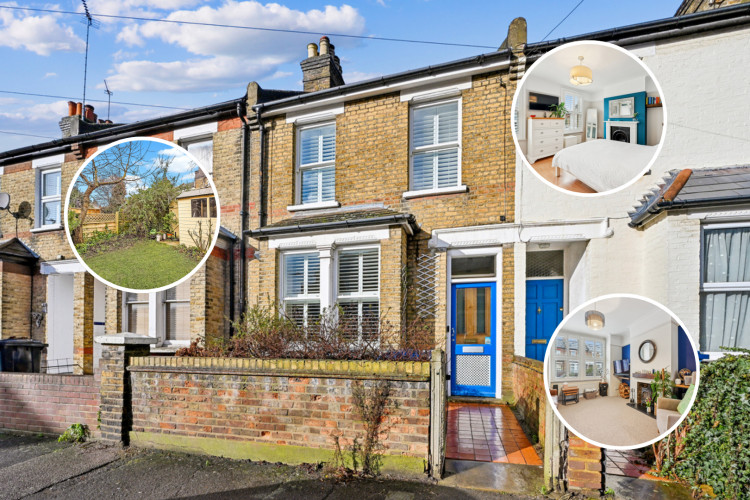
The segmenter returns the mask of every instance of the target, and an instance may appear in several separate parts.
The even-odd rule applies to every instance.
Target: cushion
[[[684,414],[688,407],[693,396],[695,390],[695,386],[691,384],[686,392],[686,393],[679,405],[678,404],[677,410],[681,415]]]

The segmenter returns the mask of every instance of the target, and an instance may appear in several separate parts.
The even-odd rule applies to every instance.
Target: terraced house
[[[167,117],[124,125],[105,123],[97,119],[90,107],[83,113],[71,102],[70,114],[60,121],[62,139],[0,153],[0,190],[10,195],[10,207],[0,220],[2,235],[2,337],[32,338],[48,344],[43,361],[49,373],[92,373],[98,362],[93,335],[128,331],[153,336],[158,340],[155,350],[186,346],[194,336],[223,336],[227,331],[232,312],[231,300],[234,267],[231,263],[239,230],[239,173],[236,168],[241,156],[243,98],[232,101]],[[194,153],[222,188],[223,226],[215,249],[204,267],[184,283],[164,292],[149,294],[122,293],[95,280],[74,257],[63,228],[63,207],[69,184],[81,164],[99,149],[119,139],[136,136],[151,136],[173,141]],[[203,197],[209,211],[210,199]],[[194,216],[208,215],[198,211]]]
[[[491,230],[513,219],[515,166],[508,125],[509,109],[515,86],[515,52],[504,48],[496,53],[342,86],[341,69],[333,46],[326,37],[308,47],[308,57],[302,64],[306,93],[252,106],[261,122],[262,200],[256,224],[246,232],[257,253],[248,270],[250,302],[278,301],[289,316],[302,325],[337,305],[344,314],[359,319],[358,339],[377,339],[379,318],[399,332],[406,323],[419,319],[433,323],[437,345],[446,349],[457,336],[468,345],[455,352],[451,388],[455,394],[498,396],[509,386],[509,360],[512,353],[512,248],[504,248],[489,236]],[[523,47],[526,23],[519,19],[510,29],[510,46]]]

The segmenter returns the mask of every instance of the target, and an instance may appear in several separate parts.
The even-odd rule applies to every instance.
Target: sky
[[[159,157],[172,158],[168,171],[169,175],[177,185],[188,183],[192,185],[197,166],[190,157],[186,155],[182,149],[175,146],[168,146],[161,142],[150,140],[134,140],[138,148],[137,156],[142,159],[128,178],[126,182],[127,195],[133,194],[141,189],[149,187],[156,178],[153,174],[157,171],[156,167],[160,164]],[[86,190],[86,184],[77,176],[75,185],[82,192]],[[88,163],[82,174],[90,178],[92,163]],[[108,149],[112,155],[111,149],[124,147],[125,142]],[[97,157],[101,152],[107,150],[102,149],[91,159],[97,162]]]
[[[118,123],[127,123],[181,111],[177,109],[138,106],[133,103],[189,109],[241,97],[248,82],[257,81],[263,88],[298,90],[303,86],[299,62],[306,57],[306,44],[319,41],[319,33],[328,34],[341,60],[344,79],[348,83],[493,51],[504,41],[510,21],[519,15],[527,18],[529,42],[541,41],[581,0],[536,1],[364,0],[345,3],[284,0],[272,4],[247,0],[87,0],[88,7],[99,27],[90,29],[86,92],[87,102],[94,105],[100,118],[109,118]],[[0,0],[0,60],[4,61],[0,81],[0,152],[61,137],[57,121],[67,113],[67,100],[82,101],[86,29],[83,14],[68,15],[45,12],[27,12],[1,7],[7,6],[83,12],[82,0],[60,0],[54,3],[32,0],[20,2]],[[681,1],[629,1],[627,9],[612,9],[611,2],[584,0],[568,18],[545,39],[554,39],[673,16]],[[303,34],[195,26],[149,21],[166,19],[315,32]],[[465,47],[373,40],[371,36],[483,46]],[[107,109],[104,79],[113,94],[111,108]],[[109,18],[104,15],[139,17],[148,21]],[[363,36],[367,39],[342,37],[337,34]],[[18,92],[60,97],[27,96]]]

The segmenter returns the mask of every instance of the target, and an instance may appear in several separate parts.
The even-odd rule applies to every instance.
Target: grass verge
[[[132,244],[102,252],[90,256],[86,255],[82,256],[87,265],[100,276],[110,282],[127,288],[138,289],[149,289],[161,287],[178,281],[194,269],[199,261],[175,247],[157,242],[153,240],[135,240]]]

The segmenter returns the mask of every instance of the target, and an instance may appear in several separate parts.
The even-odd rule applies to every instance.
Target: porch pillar
[[[74,274],[74,285],[73,289],[74,299],[73,337],[74,375],[93,374],[93,341],[94,319],[94,277],[85,271]]]
[[[329,311],[336,301],[333,295],[333,282],[334,276],[332,267],[335,244],[332,243],[328,245],[319,245],[317,249],[319,253],[320,291],[320,305],[321,313],[324,311]]]
[[[100,428],[102,440],[116,443],[129,444],[129,434],[132,424],[131,385],[127,368],[132,357],[149,356],[150,350],[150,345],[157,342],[156,338],[130,333],[122,333],[95,337],[96,341],[102,345],[102,357],[99,364],[101,373],[100,390]]]

